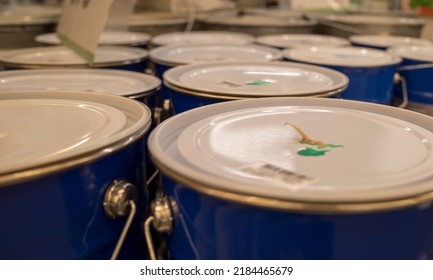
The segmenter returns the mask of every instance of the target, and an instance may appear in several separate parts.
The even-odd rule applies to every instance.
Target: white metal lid
[[[349,38],[351,42],[368,46],[370,46],[386,48],[398,45],[422,45],[433,46],[433,45],[430,41],[422,39],[410,37],[401,36],[383,35],[353,35]]]
[[[104,31],[101,35],[99,41],[99,45],[136,45],[145,44],[149,41],[151,36],[145,33],[122,31]],[[61,42],[56,33],[47,33],[36,36],[35,41],[39,43],[50,45],[60,45]]]
[[[200,92],[238,96],[253,96],[257,97],[276,96],[305,96],[335,91],[346,87],[348,83],[348,79],[344,74],[327,68],[304,64],[285,62],[230,62],[222,63],[205,63],[180,66],[170,69],[164,73],[164,81],[180,88]]]
[[[215,31],[193,31],[191,32],[175,32],[162,34],[154,36],[151,40],[151,43],[155,45],[160,46],[176,44],[186,44],[190,45],[205,44],[221,44],[242,45],[249,44],[254,41],[254,37],[250,35],[242,33],[235,32]]]
[[[105,69],[63,69],[59,70],[47,69],[39,69],[35,70],[13,70],[0,72],[0,91],[23,90],[68,90],[106,93],[123,96],[132,96],[152,91],[156,89],[160,86],[161,82],[158,78],[146,74],[123,70]]]
[[[243,9],[242,9],[245,14],[251,15],[255,15],[273,17],[279,17],[284,18],[293,17],[300,18],[304,15],[301,11],[297,11],[288,9],[274,8],[262,8],[252,7],[248,7]]]
[[[207,23],[234,26],[245,26],[268,27],[281,27],[304,26],[312,26],[317,23],[313,20],[307,20],[299,18],[293,17],[286,18],[278,17],[273,17],[254,15],[247,15],[223,16],[218,15],[214,16],[205,16],[200,18],[200,20]]]
[[[272,48],[253,45],[219,45],[212,44],[210,45],[172,45],[154,48],[150,52],[150,59],[154,62],[172,66],[196,63],[213,62],[244,61],[250,62],[255,61],[267,61],[280,60],[282,56],[281,52]]]
[[[391,26],[398,25],[406,25],[410,26],[417,25],[424,25],[425,21],[421,19],[404,17],[389,16],[371,15],[326,15],[324,16],[319,16],[318,19],[323,19],[330,20],[347,24],[366,25],[382,25],[386,26],[391,25]]]
[[[149,138],[149,149],[156,162],[176,179],[193,184],[195,189],[211,194],[213,190],[229,193],[242,194],[257,198],[263,197],[273,199],[275,206],[279,200],[334,203],[388,201],[417,195],[432,191],[433,137],[433,118],[393,107],[361,102],[332,99],[298,98],[265,98],[221,103],[192,110],[169,119],[154,130]],[[295,125],[310,137],[331,144],[322,150],[316,146],[299,143],[301,136],[291,125]],[[309,148],[317,150],[318,156],[303,156],[303,151]]]
[[[136,13],[132,14],[129,20],[129,26],[133,27],[142,26],[163,26],[182,25],[187,23],[187,19],[171,13],[161,12],[157,12],[151,11],[153,12],[146,12]]]
[[[395,46],[388,49],[388,53],[392,55],[400,56],[404,59],[409,59],[422,61],[427,62],[433,62],[433,46]]]
[[[334,48],[328,47],[318,47],[320,48],[297,49],[287,49],[283,51],[283,56],[290,60],[292,60],[323,65],[353,67],[376,67],[392,65],[400,63],[401,59],[397,56],[393,56],[384,51],[369,48],[349,47]]]
[[[70,160],[82,157],[91,160],[118,149],[117,145],[125,145],[144,133],[150,126],[150,111],[145,105],[127,98],[105,94],[67,91],[13,91],[8,92],[0,92],[0,147],[2,151],[0,158],[0,184],[8,174],[50,166],[55,169],[61,161],[66,167]],[[37,171],[21,174],[23,177],[39,175]],[[18,175],[17,180],[22,178]]]
[[[321,47],[325,46],[332,47],[341,47],[350,45],[350,42],[346,39],[340,37],[324,35],[310,34],[274,34],[272,35],[266,35],[260,36],[256,38],[256,43],[273,47],[282,48],[293,48],[316,47]]]
[[[28,65],[32,65],[36,66],[40,65],[53,66],[65,66],[86,65],[87,63],[84,59],[70,49],[64,46],[55,46],[49,47],[26,48],[0,54],[0,61],[7,63]],[[139,60],[144,60],[148,55],[148,51],[139,48],[115,46],[101,46],[96,51],[94,64],[100,64],[124,62]]]
[[[60,9],[54,7],[50,7],[39,5],[22,4],[18,5],[8,5],[3,7],[0,11],[0,26],[19,25],[35,25],[51,23],[55,23],[61,12]]]

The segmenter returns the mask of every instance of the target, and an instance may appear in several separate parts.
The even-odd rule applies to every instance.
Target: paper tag
[[[57,27],[57,34],[63,44],[70,48],[82,57],[89,63],[93,63],[96,49],[98,45],[99,39],[106,23],[113,0],[64,0],[62,14]]]
[[[259,162],[257,163],[242,167],[240,170],[246,173],[260,177],[263,177],[278,181],[287,184],[290,189],[294,190],[299,189],[308,184],[310,184],[318,180],[286,169],[267,162]]]

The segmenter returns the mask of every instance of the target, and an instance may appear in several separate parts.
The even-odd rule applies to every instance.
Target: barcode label
[[[277,180],[286,184],[292,189],[295,188],[300,188],[317,180],[316,179],[308,176],[297,173],[275,165],[270,163],[262,162],[242,167],[240,170],[246,173],[260,177],[265,177],[273,180]]]

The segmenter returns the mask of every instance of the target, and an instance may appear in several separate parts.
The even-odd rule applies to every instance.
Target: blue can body
[[[145,137],[138,140],[119,150],[94,161],[28,181],[16,183],[0,187],[0,208],[2,228],[0,232],[0,259],[43,259],[47,260],[68,259],[110,259],[127,218],[112,219],[106,216],[103,209],[103,203],[105,191],[112,182],[119,179],[123,179],[135,185],[139,190],[139,200],[137,204],[137,213],[119,255],[119,259],[142,259],[146,257],[144,242],[140,229],[139,223],[143,218],[148,200],[148,195],[145,187]]]
[[[163,183],[165,194],[170,198],[173,207],[174,225],[172,233],[166,235],[169,255],[172,259],[299,259],[307,260],[346,259],[424,259],[433,257],[433,243],[431,238],[433,234],[433,205],[380,212],[353,214],[300,213],[274,209],[267,209],[223,200],[200,193],[165,176]]]
[[[394,76],[398,65],[391,65],[391,66],[358,68],[352,67],[330,66],[324,66],[339,71],[345,74],[349,77],[349,84],[347,90],[342,94],[342,98],[388,105],[392,103],[393,94]]]
[[[123,65],[122,63],[117,65],[103,66],[100,68],[116,69],[121,70],[136,71],[134,72],[144,73],[147,68],[148,59],[145,60],[137,62],[125,62]]]
[[[156,76],[162,80],[163,80],[163,74],[173,66],[164,65],[159,63],[152,62],[153,65],[155,69],[155,72]],[[157,104],[162,104],[163,100],[170,99],[170,89],[162,83],[161,89],[158,102]]]
[[[166,94],[168,93],[168,97],[171,101],[173,112],[175,114],[181,113],[195,108],[207,105],[213,104],[230,100],[222,97],[218,99],[218,95],[215,95],[215,97],[207,97],[196,95],[185,93],[178,90],[171,89],[165,86]]]

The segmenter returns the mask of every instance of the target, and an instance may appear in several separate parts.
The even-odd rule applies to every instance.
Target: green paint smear
[[[342,145],[328,144],[327,143],[326,147],[333,148],[342,148],[343,146]]]
[[[272,83],[270,82],[265,81],[263,80],[258,80],[251,82],[247,82],[246,85],[250,85],[257,86],[257,85],[262,86],[270,85]]]
[[[330,149],[323,149],[317,148],[310,146],[308,146],[298,151],[297,154],[303,156],[322,156],[326,154],[328,152],[332,150]],[[344,147],[341,145],[327,144],[326,147],[331,148],[339,148]]]
[[[322,156],[326,154],[326,152],[331,151],[329,150],[319,150],[311,147],[307,147],[303,149],[302,149],[297,152],[299,155],[306,156]]]

